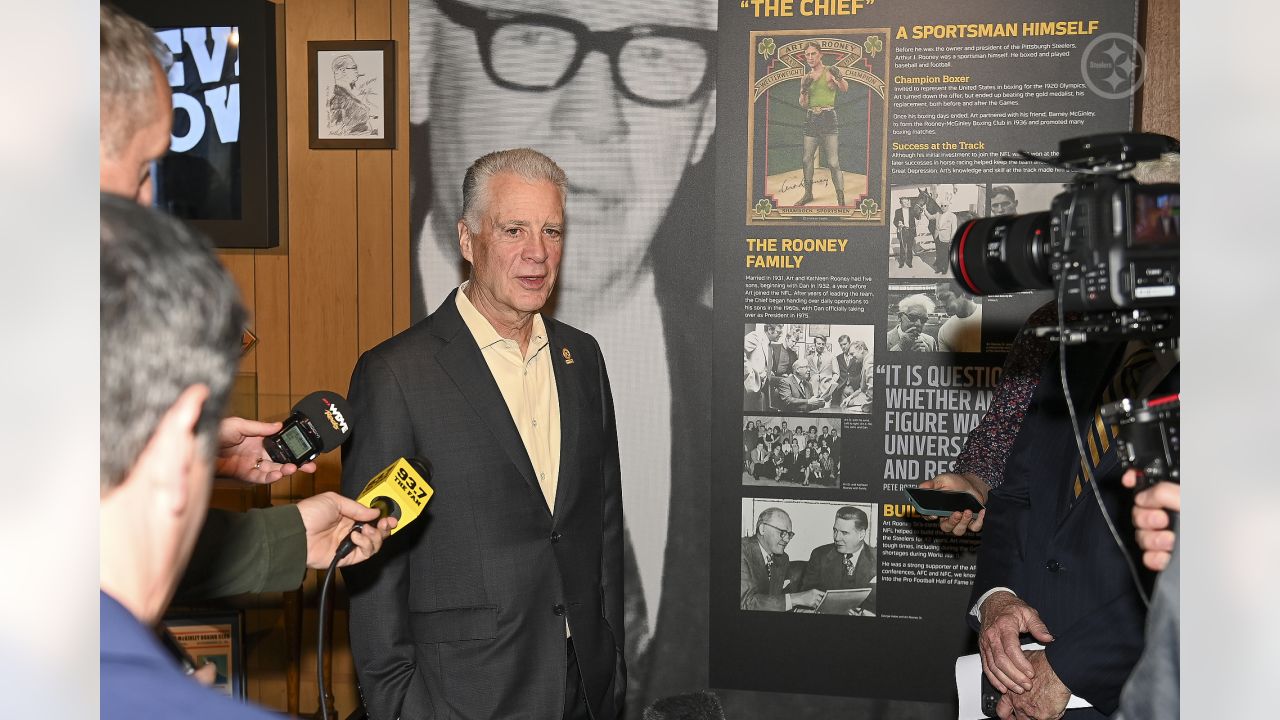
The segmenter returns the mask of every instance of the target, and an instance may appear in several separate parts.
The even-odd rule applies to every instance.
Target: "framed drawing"
[[[392,149],[396,147],[396,122],[395,41],[351,41],[308,41],[309,113],[309,147],[316,149]]]
[[[163,624],[169,633],[182,647],[198,667],[206,662],[213,663],[217,669],[213,689],[239,700],[246,699],[246,681],[242,615],[240,611],[203,611],[181,612],[176,611],[163,617]]]

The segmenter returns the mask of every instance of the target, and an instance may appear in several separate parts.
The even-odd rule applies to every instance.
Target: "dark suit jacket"
[[[769,574],[758,539],[754,535],[741,540],[740,591],[740,608],[746,610],[762,610],[785,611],[785,603],[783,585],[787,574],[789,559],[785,553],[775,554],[772,575]]]
[[[812,394],[793,372],[771,378],[773,409],[781,411],[807,411],[813,409],[808,400]]]
[[[591,336],[549,318],[545,318],[560,405],[562,440],[555,516],[549,511],[510,413],[475,341],[457,311],[453,293],[431,316],[364,354],[353,373],[349,397],[353,431],[343,462],[343,492],[354,496],[369,479],[400,456],[416,456],[427,461],[435,494],[417,523],[388,540],[378,557],[345,570],[351,598],[350,635],[363,700],[372,718],[551,718],[562,714],[566,670],[565,621],[569,621],[589,706],[595,718],[615,718],[626,686],[623,660],[621,495],[616,431],[609,383],[598,345]]]
[[[1056,639],[1045,649],[1048,661],[1066,686],[1107,715],[1115,711],[1121,687],[1142,651],[1145,609],[1130,576],[1122,551],[1114,542],[1089,489],[1073,501],[1071,487],[1079,462],[1072,427],[1058,377],[1056,352],[1044,363],[1041,379],[1007,463],[1005,482],[990,494],[970,606],[986,591],[995,587],[1007,587],[1038,612]],[[1090,423],[1100,390],[1109,382],[1118,358],[1115,349],[1090,345],[1071,349],[1068,357],[1069,379],[1081,423]],[[1095,474],[1107,511],[1132,557],[1137,558],[1131,514],[1133,493],[1119,484],[1121,470],[1113,451],[1105,455]],[[1151,573],[1140,571],[1149,588]]]
[[[875,611],[875,585],[871,582],[877,575],[876,548],[865,544],[854,565],[853,576],[847,575],[842,554],[837,551],[834,542],[813,549],[800,583],[800,591],[811,589],[829,590],[873,587],[873,593],[859,606],[862,610]]]

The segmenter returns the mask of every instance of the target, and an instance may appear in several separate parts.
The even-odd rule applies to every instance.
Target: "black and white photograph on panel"
[[[894,186],[890,194],[893,210],[889,218],[889,278],[894,279],[916,278],[925,279],[943,279],[951,277],[950,258],[951,246],[957,231],[968,219],[1042,211],[1048,209],[1053,197],[1062,191],[1064,186],[1060,183],[980,184],[937,183]]]
[[[878,541],[877,504],[763,498],[743,498],[740,525],[740,609],[747,610],[872,617],[876,615],[877,549]]]
[[[889,352],[938,352],[938,332],[945,319],[938,309],[938,303],[935,297],[936,283],[916,282],[912,283],[889,283],[887,297],[887,329],[885,346]]]
[[[832,489],[840,487],[841,443],[841,418],[745,416],[743,430],[743,484],[762,486],[794,486]]]
[[[793,415],[797,414],[868,415],[872,411],[875,340],[875,331],[872,325],[847,325],[780,323],[747,323],[744,328],[743,393],[745,411],[769,411]]]

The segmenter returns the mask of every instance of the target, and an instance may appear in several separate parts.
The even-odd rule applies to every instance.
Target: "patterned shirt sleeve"
[[[953,472],[974,474],[984,479],[993,488],[1002,484],[1009,454],[1022,425],[1032,397],[1038,385],[1042,366],[1053,350],[1054,342],[1020,332],[1006,358],[1001,377],[994,391],[991,404],[981,421],[970,433],[962,450],[954,462]],[[1032,312],[1023,327],[1055,325],[1057,321],[1056,302],[1051,301]]]

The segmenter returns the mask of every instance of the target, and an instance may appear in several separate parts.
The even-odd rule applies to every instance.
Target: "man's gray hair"
[[[465,173],[462,189],[462,219],[472,233],[479,233],[481,220],[489,204],[488,190],[491,179],[500,174],[511,173],[529,182],[549,181],[559,189],[562,207],[567,194],[567,178],[563,170],[549,157],[535,150],[527,148],[518,148],[492,152],[477,159]]]
[[[785,517],[790,520],[789,516],[783,509],[776,507],[769,507],[759,514],[755,528],[757,534],[759,534],[761,526],[766,523],[771,523],[780,517]]]
[[[918,305],[923,306],[927,313],[931,314],[936,310],[936,305],[932,298],[925,294],[921,293],[917,293],[908,296],[899,301],[898,306],[899,312],[906,313],[910,307]]]
[[[170,52],[149,27],[105,1],[100,6],[100,140],[108,157],[114,157],[128,145],[129,140],[157,115],[154,72],[158,67],[163,73],[172,61]]]
[[[197,430],[210,458],[239,358],[241,333],[247,316],[239,301],[237,287],[202,235],[181,221],[119,197],[103,193],[100,202],[100,394],[101,492],[108,492],[124,480],[163,417],[187,388],[203,383],[211,393],[204,406]]]

